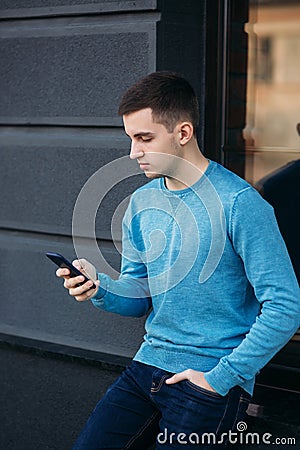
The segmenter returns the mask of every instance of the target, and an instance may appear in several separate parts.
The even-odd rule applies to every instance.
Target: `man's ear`
[[[190,141],[193,136],[194,132],[193,125],[189,122],[183,122],[179,124],[178,124],[177,128],[179,137],[179,141],[181,145],[185,145]]]

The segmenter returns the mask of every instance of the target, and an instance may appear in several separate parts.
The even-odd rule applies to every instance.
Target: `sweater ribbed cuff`
[[[206,380],[219,394],[223,396],[227,395],[230,389],[239,384],[243,381],[241,377],[232,371],[226,363],[226,365],[221,361],[210,371],[205,373],[204,376]]]
[[[103,306],[104,302],[104,296],[106,295],[107,291],[107,281],[104,276],[103,278],[101,275],[103,274],[99,273],[97,275],[99,282],[100,280],[100,285],[97,292],[96,292],[95,296],[90,299],[95,306],[99,307]]]

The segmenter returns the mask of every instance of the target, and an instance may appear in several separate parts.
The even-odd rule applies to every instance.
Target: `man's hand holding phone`
[[[61,268],[57,269],[56,274],[58,278],[64,278],[64,287],[68,290],[70,295],[74,297],[78,301],[83,301],[88,300],[93,297],[96,293],[99,287],[100,283],[97,279],[97,276],[95,267],[85,259],[81,259],[72,261],[72,265],[84,275],[70,276],[70,269],[66,268]],[[85,277],[90,278],[87,282]]]

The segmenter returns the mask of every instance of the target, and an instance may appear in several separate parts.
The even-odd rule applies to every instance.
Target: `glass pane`
[[[245,176],[248,181],[254,184],[263,177],[289,162],[300,158],[300,140],[296,125],[300,122],[300,2],[280,1],[265,1],[251,2],[249,21],[246,27],[249,39],[248,77],[247,100],[247,111],[246,126],[244,130],[244,137],[246,141],[246,171]]]
[[[287,245],[299,281],[300,283],[300,1],[284,0],[258,0],[250,1],[250,9],[249,20],[245,28],[248,35],[249,48],[248,59],[247,106],[246,126],[244,130],[244,138],[246,142],[246,157],[245,178],[256,187],[269,202],[273,205],[281,231]],[[294,339],[300,339],[299,330]]]

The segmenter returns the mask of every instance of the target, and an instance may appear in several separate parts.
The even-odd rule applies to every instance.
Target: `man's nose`
[[[141,147],[139,143],[136,143],[132,141],[131,146],[130,155],[130,159],[136,159],[142,157],[144,154],[144,152]]]

